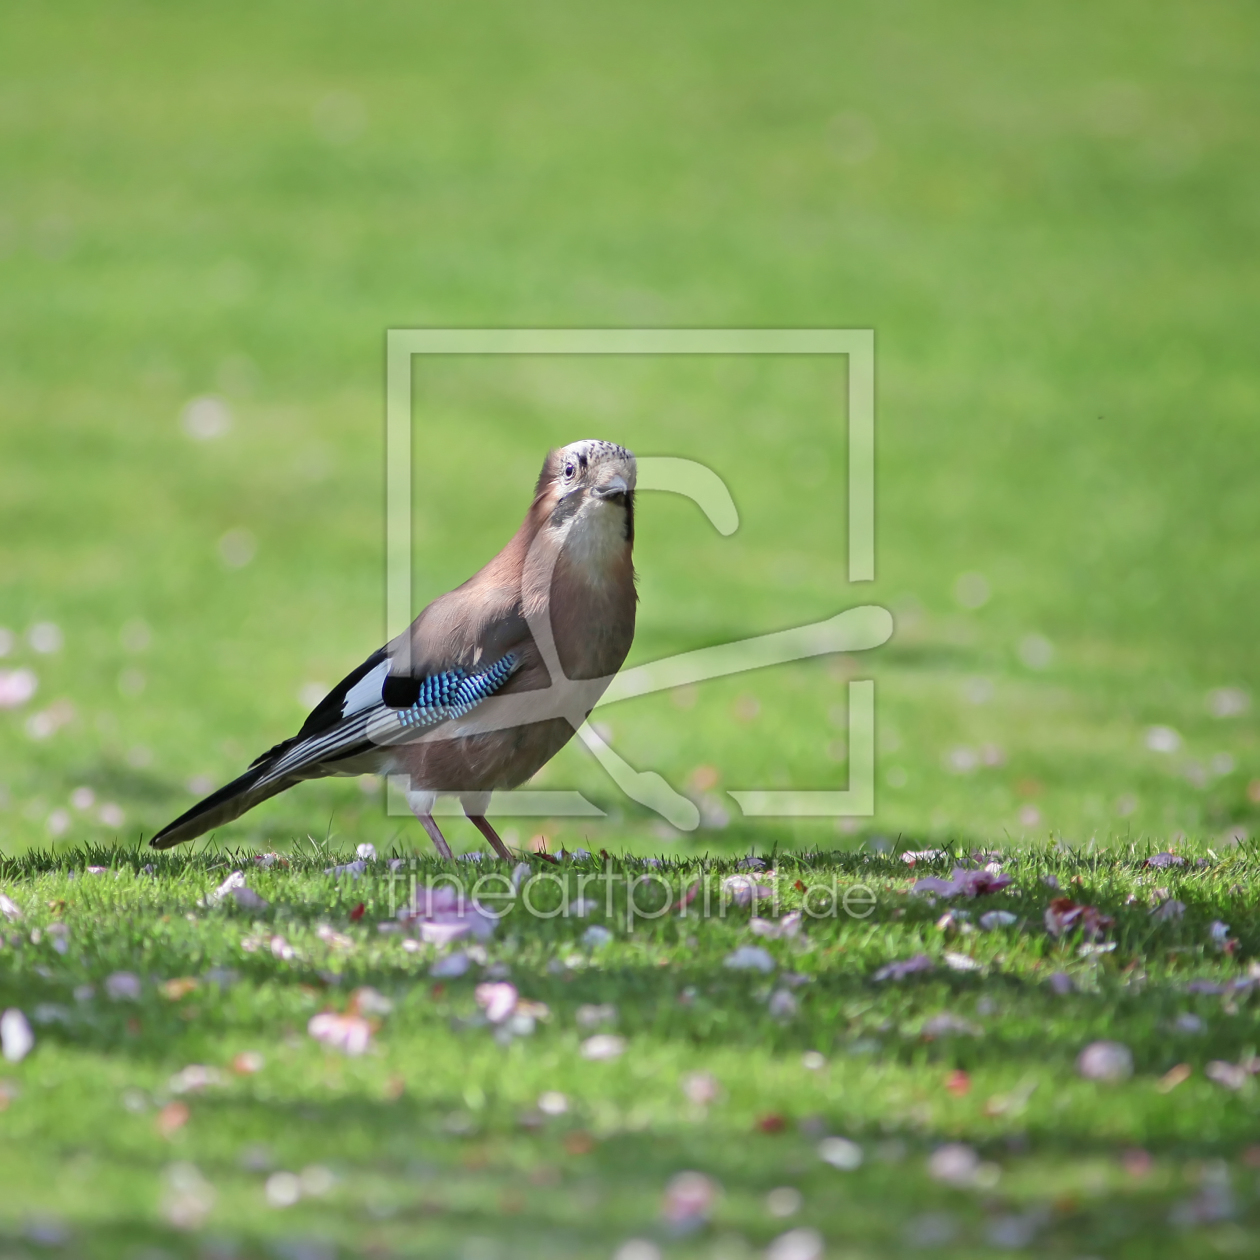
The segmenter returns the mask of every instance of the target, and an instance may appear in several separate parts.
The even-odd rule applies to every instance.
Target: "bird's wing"
[[[272,748],[254,763],[261,772],[254,786],[261,788],[276,780],[301,776],[314,767],[338,761],[382,745],[406,742],[446,721],[463,716],[501,688],[522,664],[523,653],[510,650],[490,663],[469,668],[453,666],[415,676],[393,675],[388,650],[382,648],[343,680],[313,709],[296,737]]]

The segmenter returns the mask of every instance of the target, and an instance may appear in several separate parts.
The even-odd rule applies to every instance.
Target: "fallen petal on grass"
[[[316,929],[317,937],[333,948],[345,950],[353,949],[356,944],[353,938],[337,931],[327,924],[319,924]]]
[[[500,982],[478,984],[474,992],[475,1000],[491,1023],[498,1024],[509,1019],[517,1007],[518,992],[512,984]]]
[[[564,1094],[557,1091],[548,1091],[540,1096],[537,1106],[539,1111],[546,1115],[554,1116],[561,1115],[567,1112],[569,1108],[568,1100]]]
[[[618,1011],[616,1006],[610,1003],[586,1004],[580,1005],[575,1013],[575,1019],[578,1027],[585,1031],[593,1030],[601,1026],[614,1024],[618,1017]]]
[[[1086,943],[1096,941],[1114,924],[1114,919],[1100,911],[1095,906],[1076,903],[1072,899],[1064,897],[1052,900],[1046,910],[1044,916],[1045,927],[1051,935],[1059,937],[1070,931],[1079,928]]]
[[[271,1174],[265,1183],[264,1192],[267,1204],[271,1207],[281,1209],[291,1207],[298,1203],[302,1195],[302,1186],[300,1178],[291,1172],[282,1171]]]
[[[872,977],[874,981],[899,980],[909,975],[932,970],[934,965],[932,959],[924,954],[918,954],[909,959],[889,963],[878,969]]]
[[[724,959],[723,965],[727,968],[735,970],[751,970],[767,973],[774,971],[775,967],[774,959],[765,949],[755,946],[742,946],[734,951]]]
[[[949,1143],[937,1148],[928,1159],[927,1167],[929,1175],[936,1180],[953,1185],[966,1185],[971,1183],[980,1165],[980,1159],[975,1150],[968,1145],[960,1143]]]
[[[722,893],[729,898],[736,906],[748,906],[759,900],[771,898],[774,894],[773,888],[761,884],[749,876],[737,875],[724,878],[721,887]]]
[[[980,1027],[950,1012],[942,1012],[925,1021],[921,1029],[921,1034],[928,1039],[955,1034],[973,1036],[981,1036],[983,1031]]]
[[[662,1208],[662,1214],[665,1220],[677,1229],[688,1230],[698,1227],[708,1218],[718,1194],[718,1186],[702,1172],[684,1171],[675,1175],[666,1186]]]
[[[1133,1075],[1134,1066],[1132,1054],[1128,1047],[1116,1041],[1101,1040],[1090,1044],[1079,1054],[1076,1066],[1079,1075],[1086,1079],[1106,1083],[1116,1083],[1127,1079]]]
[[[324,869],[324,873],[333,875],[336,879],[348,875],[355,881],[367,871],[367,863],[362,859]]]
[[[914,866],[918,861],[928,862],[937,860],[945,856],[945,851],[937,849],[915,851],[911,850],[904,851],[900,856],[903,862],[910,866]]]
[[[662,1260],[662,1254],[660,1248],[654,1243],[646,1239],[632,1238],[623,1243],[614,1253],[613,1260]]]
[[[471,965],[471,961],[467,953],[463,951],[458,951],[438,959],[429,969],[430,976],[437,978],[456,978],[467,973]]]
[[[770,997],[768,1004],[768,1011],[772,1017],[781,1020],[788,1019],[797,1014],[799,1007],[798,999],[788,989],[777,989]]]
[[[931,894],[949,899],[957,896],[974,897],[996,893],[1010,886],[1014,881],[1013,877],[1000,871],[994,862],[980,869],[955,867],[948,879],[929,877],[917,881],[910,890],[915,893]]]
[[[199,1229],[210,1213],[215,1203],[215,1191],[192,1163],[177,1163],[169,1166],[166,1171],[167,1190],[162,1203],[163,1213],[169,1223],[178,1229],[189,1230]]]
[[[625,1052],[626,1042],[622,1037],[610,1034],[597,1034],[583,1042],[580,1047],[581,1056],[587,1060],[600,1061],[615,1059]]]
[[[209,907],[219,904],[230,896],[240,907],[247,909],[265,909],[270,904],[258,894],[246,886],[243,871],[237,870],[232,872],[218,887],[198,904]]]
[[[308,1033],[319,1042],[353,1057],[363,1054],[370,1044],[372,1029],[368,1021],[358,1015],[349,1013],[321,1012],[311,1018],[308,1024]]]
[[[382,1016],[390,1014],[394,1008],[393,1002],[371,986],[361,986],[352,992],[350,1002],[350,1009],[357,1014],[365,1016]]]
[[[7,1061],[15,1063],[22,1061],[34,1046],[35,1038],[25,1014],[19,1008],[8,1008],[0,1016],[0,1045],[4,1057]]]
[[[818,1231],[811,1228],[801,1228],[790,1231],[775,1238],[768,1247],[766,1253],[766,1260],[821,1260],[825,1250],[823,1237]]]
[[[708,1106],[720,1097],[720,1087],[715,1077],[707,1072],[694,1072],[683,1076],[680,1086],[684,1094],[690,1102],[698,1106]]]
[[[783,916],[778,922],[755,917],[750,920],[749,926],[754,935],[770,939],[795,938],[801,930],[802,916],[798,911]]]
[[[1012,925],[1018,922],[1018,916],[1008,911],[993,910],[981,915],[978,921],[980,927],[985,930],[991,930]]]
[[[115,1001],[124,1000],[139,1001],[142,990],[141,979],[132,972],[115,972],[106,978],[105,989],[108,996]]]
[[[224,1079],[222,1072],[218,1068],[195,1064],[183,1069],[171,1077],[168,1083],[168,1088],[172,1094],[181,1094],[201,1091],[208,1087],[222,1084]]]
[[[860,1167],[864,1160],[864,1152],[859,1144],[849,1139],[838,1136],[829,1136],[821,1140],[816,1149],[820,1159],[831,1166],[843,1171],[853,1171]]]
[[[484,940],[494,935],[498,919],[485,911],[474,899],[447,883],[436,886],[417,889],[414,906],[404,906],[396,915],[401,922],[416,929],[424,940],[442,945],[469,934]]]
[[[1228,1089],[1236,1091],[1242,1088],[1249,1078],[1249,1074],[1246,1068],[1240,1065],[1218,1060],[1212,1060],[1205,1066],[1204,1073],[1207,1078]]]

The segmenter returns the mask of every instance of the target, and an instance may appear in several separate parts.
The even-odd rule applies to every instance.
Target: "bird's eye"
[[[565,480],[572,480],[576,471],[575,466],[573,462],[569,462],[565,464],[564,473]]]

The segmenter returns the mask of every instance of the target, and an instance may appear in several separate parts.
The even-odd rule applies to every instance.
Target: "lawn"
[[[1251,852],[961,855],[961,878],[950,854],[786,853],[773,862],[651,863],[576,853],[558,866],[369,859],[338,873],[334,853],[312,849],[286,858],[223,853],[157,858],[117,850],[8,861],[4,1001],[26,1012],[35,1047],[4,1074],[1,1232],[14,1254],[264,1256],[656,1256],[816,1258],[904,1255],[966,1256],[1029,1248],[1039,1255],[1136,1257],[1252,1254],[1259,1232],[1255,968],[1245,961],[1260,941]],[[456,880],[479,894],[488,916],[442,911]],[[241,889],[217,893],[236,869]]]
[[[40,1214],[74,1232],[67,1248],[130,1256],[324,1235],[358,1251],[610,1255],[629,1238],[672,1252],[737,1256],[797,1227],[820,1229],[832,1254],[1024,1245],[1067,1256],[1250,1250],[1251,991],[1188,994],[1188,980],[1243,981],[1256,954],[1250,844],[1260,825],[1259,673],[1252,630],[1260,611],[1260,500],[1254,492],[1260,173],[1255,10],[1237,3],[1065,6],[565,4],[186,3],[68,2],[0,12],[0,889],[23,915],[2,927],[0,998],[35,1030],[0,1121],[10,1251],[37,1254]],[[505,923],[462,977],[431,979],[435,953],[380,932],[386,856],[429,862],[417,825],[373,782],[304,784],[145,874],[147,836],[297,727],[317,696],[381,644],[384,627],[384,347],[390,327],[872,327],[877,347],[877,579],[847,582],[845,365],[806,359],[431,359],[414,374],[414,587],[417,608],[485,563],[518,524],[547,447],[592,435],[709,465],[731,489],[741,524],[724,537],[679,496],[643,493],[637,510],[638,632],[629,665],[820,620],[860,603],[891,609],[897,630],[882,648],[775,667],[607,706],[595,718],[617,754],[700,804],[701,828],[682,833],[622,795],[576,740],[529,786],[583,792],[602,816],[504,818],[510,843],[659,861],[717,887],[749,853],[776,869],[787,914],[802,864],[875,889],[872,917],[823,919],[779,941],[750,936],[748,906],[687,930],[668,916],[579,949],[590,920]],[[729,790],[846,787],[848,682],[876,682],[875,815],[842,819],[745,819]],[[900,853],[1001,851],[1015,884],[938,930],[945,907],[903,890],[953,857],[906,867]],[[497,963],[550,1017],[506,1045],[468,1020],[474,985]],[[310,1038],[309,1018],[367,985],[389,1000],[366,1054],[349,1057]],[[722,1184],[705,1226],[671,1233],[661,1203],[671,1177],[690,1168]],[[613,1062],[582,1060],[577,1008],[607,1003],[627,1049]],[[1117,920],[1097,941],[1047,934],[1045,907],[1065,894]],[[1078,1077],[1076,1055],[1104,1036],[1130,1047],[1135,1075],[1111,1086]],[[925,1162],[950,1139],[971,1147],[985,1172],[948,1185]],[[237,868],[270,906],[197,904]],[[292,1208],[269,1206],[266,1177],[313,1166],[317,1171]],[[774,954],[774,974],[730,972],[722,959],[753,942]],[[382,856],[357,882],[323,874],[364,843]],[[864,1162],[845,1172],[818,1159],[826,1137],[858,1142]],[[922,952],[934,969],[877,983],[879,968]],[[223,1080],[172,1094],[170,1077],[199,1063]],[[688,1102],[679,1081],[700,1071],[719,1083],[710,1103]],[[982,912],[1009,906],[1018,922],[970,934]],[[482,847],[471,825],[448,821],[457,853]],[[141,977],[135,999],[102,988],[117,971]],[[1236,1090],[1204,1075],[1216,1060],[1244,1073]],[[562,1115],[533,1115],[548,1089],[569,1099]],[[774,1189],[804,1196],[781,1217],[765,1205]],[[943,1011],[975,1031],[921,1033]],[[173,1102],[190,1111],[165,1137],[154,1126]],[[980,958],[981,970],[951,971],[943,950]],[[231,1070],[244,1050],[266,1061],[253,1075]],[[1164,851],[1188,866],[1142,867]]]

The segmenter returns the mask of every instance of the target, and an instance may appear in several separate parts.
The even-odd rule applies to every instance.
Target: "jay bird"
[[[604,441],[583,440],[548,453],[524,522],[500,553],[465,583],[429,604],[409,628],[358,666],[313,709],[296,735],[265,752],[241,775],[188,810],[152,837],[151,847],[165,849],[219,827],[304,779],[370,773],[407,776],[409,804],[444,859],[453,855],[431,813],[437,795],[457,795],[468,817],[503,859],[512,856],[484,814],[491,792],[526,782],[569,741],[624,661],[633,639],[637,598],[633,565],[635,458],[626,448]]]

